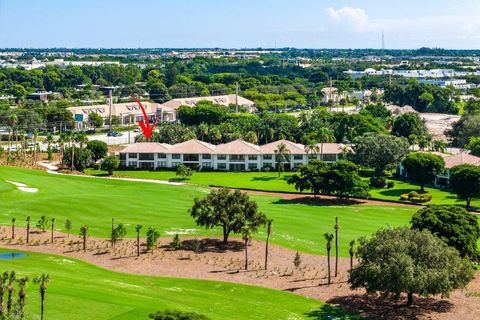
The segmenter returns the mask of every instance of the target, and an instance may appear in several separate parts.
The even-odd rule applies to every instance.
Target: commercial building
[[[155,170],[166,168],[176,168],[180,163],[201,170],[249,171],[255,171],[267,168],[277,168],[276,153],[280,144],[284,144],[288,152],[284,166],[285,170],[290,170],[302,164],[306,164],[311,160],[316,159],[331,162],[338,161],[342,156],[345,148],[342,144],[330,143],[318,144],[318,151],[307,153],[304,145],[285,140],[281,140],[259,146],[239,139],[225,144],[216,145],[194,139],[177,144],[171,145],[163,143],[155,143],[151,142],[137,143],[128,146],[119,152],[121,166],[126,168]]]

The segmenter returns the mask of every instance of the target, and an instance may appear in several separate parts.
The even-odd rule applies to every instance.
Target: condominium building
[[[250,171],[261,170],[265,168],[277,168],[276,153],[280,144],[284,144],[288,151],[284,164],[285,170],[290,170],[302,164],[306,164],[311,160],[316,159],[331,162],[339,160],[344,152],[344,145],[333,143],[318,144],[318,150],[307,153],[304,145],[285,140],[281,140],[259,146],[239,139],[225,144],[216,145],[193,139],[178,144],[170,145],[171,144],[149,142],[132,144],[123,149],[119,154],[122,167],[134,169],[142,169],[155,170],[165,168],[174,168],[181,163],[200,170]]]

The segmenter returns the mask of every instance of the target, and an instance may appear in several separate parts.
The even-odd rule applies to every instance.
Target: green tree
[[[39,283],[40,287],[41,307],[41,315],[40,319],[43,320],[44,318],[44,304],[48,281],[49,283],[51,279],[49,274],[43,273],[42,274],[42,275],[38,277],[34,278],[34,282],[37,283]]]
[[[88,235],[88,226],[85,225],[80,228],[80,235],[82,236],[83,242],[83,249],[85,252],[86,248],[86,243]]]
[[[402,162],[403,166],[407,172],[407,177],[413,181],[421,185],[421,191],[424,191],[424,186],[435,178],[435,176],[443,172],[445,167],[445,163],[444,159],[437,155],[428,153],[420,152],[415,152],[407,155]]]
[[[479,228],[477,217],[470,213],[465,209],[458,206],[448,205],[432,205],[425,208],[418,210],[413,216],[411,221],[413,229],[428,230],[441,239],[450,246],[456,248],[462,257],[469,257],[472,259],[477,259],[478,253],[477,246],[477,242],[480,237],[480,226]]]
[[[204,199],[195,198],[194,204],[190,210],[190,214],[196,221],[197,225],[205,227],[209,229],[219,226],[223,228],[223,243],[227,245],[229,234],[232,232],[237,234],[242,232],[246,229],[253,233],[257,231],[258,227],[265,224],[267,220],[265,214],[259,212],[256,202],[250,200],[247,194],[237,190],[232,192],[227,189],[212,190]]]
[[[48,230],[49,225],[48,218],[44,215],[42,215],[36,225],[37,228],[42,230],[42,232],[45,232],[47,228]]]
[[[158,79],[150,79],[147,83],[147,90],[149,93],[150,98],[155,102],[159,103],[163,103],[171,99],[168,89],[162,81]]]
[[[441,294],[447,296],[453,289],[463,287],[472,279],[474,274],[470,262],[461,259],[456,249],[449,247],[441,240],[427,231],[414,230],[404,227],[393,229],[385,229],[377,231],[370,239],[360,238],[357,253],[358,263],[350,272],[349,282],[352,289],[365,288],[368,293],[380,292],[386,296],[393,295],[398,299],[402,293],[407,293],[409,306],[413,304],[413,295],[427,296]]]
[[[104,124],[104,119],[98,114],[93,112],[88,114],[88,124],[96,129],[102,127]]]
[[[334,195],[341,199],[347,199],[353,196],[363,198],[369,196],[369,187],[368,183],[360,178],[358,166],[347,160],[342,160],[328,164],[321,173],[322,186],[324,194]]]
[[[101,170],[107,171],[109,175],[112,175],[114,171],[115,170],[119,167],[120,163],[120,161],[117,156],[113,155],[112,155],[105,157],[101,164]]]
[[[183,180],[187,178],[187,177],[191,177],[193,173],[193,170],[189,167],[183,164],[179,164],[176,169],[176,176],[180,177]]]
[[[160,234],[157,230],[157,229],[153,227],[149,227],[147,231],[146,238],[146,244],[147,250],[152,250],[157,247],[157,243],[160,236]]]
[[[93,155],[89,149],[76,147],[65,147],[62,162],[64,166],[69,167],[81,172],[86,168],[90,167],[94,162],[92,157]],[[72,162],[72,158],[75,160]],[[72,150],[76,150],[73,152]]]
[[[314,197],[322,193],[324,184],[323,183],[323,172],[326,168],[327,164],[322,161],[316,160],[312,160],[307,164],[298,166],[297,170],[297,174],[291,176],[287,181],[288,184],[293,184],[295,187],[295,189],[301,192],[310,190],[314,195]]]
[[[92,155],[92,158],[95,162],[107,156],[108,152],[108,146],[106,142],[95,140],[90,140],[92,141],[88,141],[86,148],[91,151]]]
[[[137,224],[135,228],[137,240],[137,256],[140,256],[140,234],[141,230],[143,227],[142,225],[138,224]]]
[[[72,228],[72,224],[71,220],[67,219],[66,218],[64,225],[64,226],[67,231],[68,235],[70,235],[70,232]]]
[[[290,161],[290,151],[284,143],[280,143],[274,151],[275,155],[275,159],[279,177],[280,177],[283,172],[284,172],[285,163],[289,163]]]
[[[453,167],[450,171],[450,178],[449,182],[450,186],[457,195],[458,199],[466,200],[467,207],[470,208],[471,206],[471,201],[474,199],[480,198],[480,167],[474,165],[464,164]]]
[[[476,156],[479,157],[480,157],[480,136],[478,137],[472,137],[470,138],[468,143],[465,147],[465,149],[469,150],[471,154]]]
[[[24,311],[26,295],[25,288],[27,284],[28,280],[28,277],[23,277],[16,280],[19,285],[18,298],[18,314],[20,319],[24,319]]]
[[[127,232],[127,230],[124,224],[122,223],[120,223],[113,229],[112,234],[112,246],[115,247],[117,241],[122,239],[126,236]]]
[[[383,176],[386,170],[391,170],[397,168],[403,157],[407,154],[409,147],[408,141],[404,138],[397,137],[389,135],[381,134],[367,133],[355,139],[353,149],[354,158],[356,163],[362,166],[374,168],[375,172],[375,176]]]
[[[350,262],[350,271],[353,267],[353,259],[355,252],[355,240],[351,240],[349,244],[349,248]]]
[[[5,293],[7,290],[7,286],[9,277],[9,273],[6,271],[5,271],[0,278],[0,319],[4,317],[5,313],[4,306],[4,297]]]
[[[412,145],[414,142],[411,136],[419,137],[423,137],[428,135],[428,131],[426,127],[425,122],[417,113],[408,112],[395,118],[392,129],[392,134],[399,137],[403,137],[409,139],[409,141]]]
[[[7,289],[8,296],[7,297],[7,314],[10,314],[12,309],[13,304],[13,300],[14,284],[16,280],[16,273],[15,271],[11,271],[9,274],[8,278]]]

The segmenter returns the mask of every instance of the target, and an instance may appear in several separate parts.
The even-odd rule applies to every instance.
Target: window
[[[299,154],[295,154],[294,156],[294,160],[303,160],[303,155]]]
[[[248,160],[255,161],[258,159],[257,155],[249,155],[248,158]]]
[[[250,170],[254,170],[258,169],[258,167],[256,163],[249,163],[248,165],[248,169]]]
[[[157,163],[157,167],[164,168],[167,166],[167,162],[165,161],[158,161]]]
[[[317,155],[315,154],[310,154],[308,157],[309,160],[316,159],[317,159]]]
[[[128,161],[128,167],[132,167],[136,168],[137,166],[137,162],[135,161]]]
[[[202,162],[202,168],[205,169],[210,169],[211,167],[211,162]]]
[[[226,155],[217,155],[217,160],[226,160]]]
[[[161,159],[165,159],[166,158],[166,154],[162,153],[158,153],[157,156],[157,158]]]
[[[324,154],[323,157],[323,161],[331,162],[336,161],[336,154]]]
[[[264,156],[263,154],[263,159],[266,160],[272,160],[272,158],[273,158],[271,154],[265,154]]]
[[[198,162],[199,160],[199,155],[197,154],[184,154],[183,159],[183,161],[194,162]]]
[[[139,158],[141,160],[154,160],[154,154],[152,153],[140,153]]]
[[[180,154],[172,154],[172,159],[180,159]]]
[[[204,160],[208,159],[211,159],[211,155],[209,154],[202,154],[202,159],[206,159]]]
[[[245,156],[243,155],[230,155],[229,160],[232,162],[241,162],[245,161]]]
[[[120,153],[120,160],[123,161],[121,160],[125,161],[126,159],[126,154],[124,153]]]
[[[128,157],[131,158],[137,159],[138,158],[138,154],[136,153],[130,153],[129,152]]]
[[[180,163],[181,162],[172,162],[172,167],[177,167]]]
[[[218,163],[217,165],[217,169],[220,170],[226,170],[226,163]]]
[[[140,168],[143,169],[153,169],[154,167],[154,163],[152,162],[140,162],[139,165]]]

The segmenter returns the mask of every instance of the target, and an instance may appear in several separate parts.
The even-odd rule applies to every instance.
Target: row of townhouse
[[[291,170],[302,164],[307,164],[310,160],[315,159],[331,162],[339,160],[344,152],[344,145],[333,143],[318,144],[318,150],[312,153],[306,151],[304,145],[285,140],[281,140],[260,146],[241,140],[236,140],[225,144],[215,145],[194,139],[181,143],[172,145],[161,143],[148,142],[131,144],[119,152],[121,166],[125,168],[155,170],[165,168],[174,168],[180,164],[204,170],[249,171],[255,171],[267,168],[277,168],[276,151],[281,144],[285,145],[288,152],[284,166],[285,170]]]
[[[147,116],[152,123],[157,118],[159,122],[166,121],[175,121],[178,109],[182,106],[194,107],[199,101],[209,101],[222,106],[237,105],[250,113],[255,112],[254,102],[238,95],[232,94],[226,95],[197,97],[183,98],[173,99],[161,104],[152,102],[142,102]],[[136,102],[129,102],[127,103],[118,103],[112,104],[111,109],[108,104],[70,107],[68,109],[78,122],[88,123],[88,117],[91,113],[95,113],[99,115],[104,119],[108,119],[110,114],[119,118],[121,125],[126,125],[138,122],[144,120],[143,112]]]

